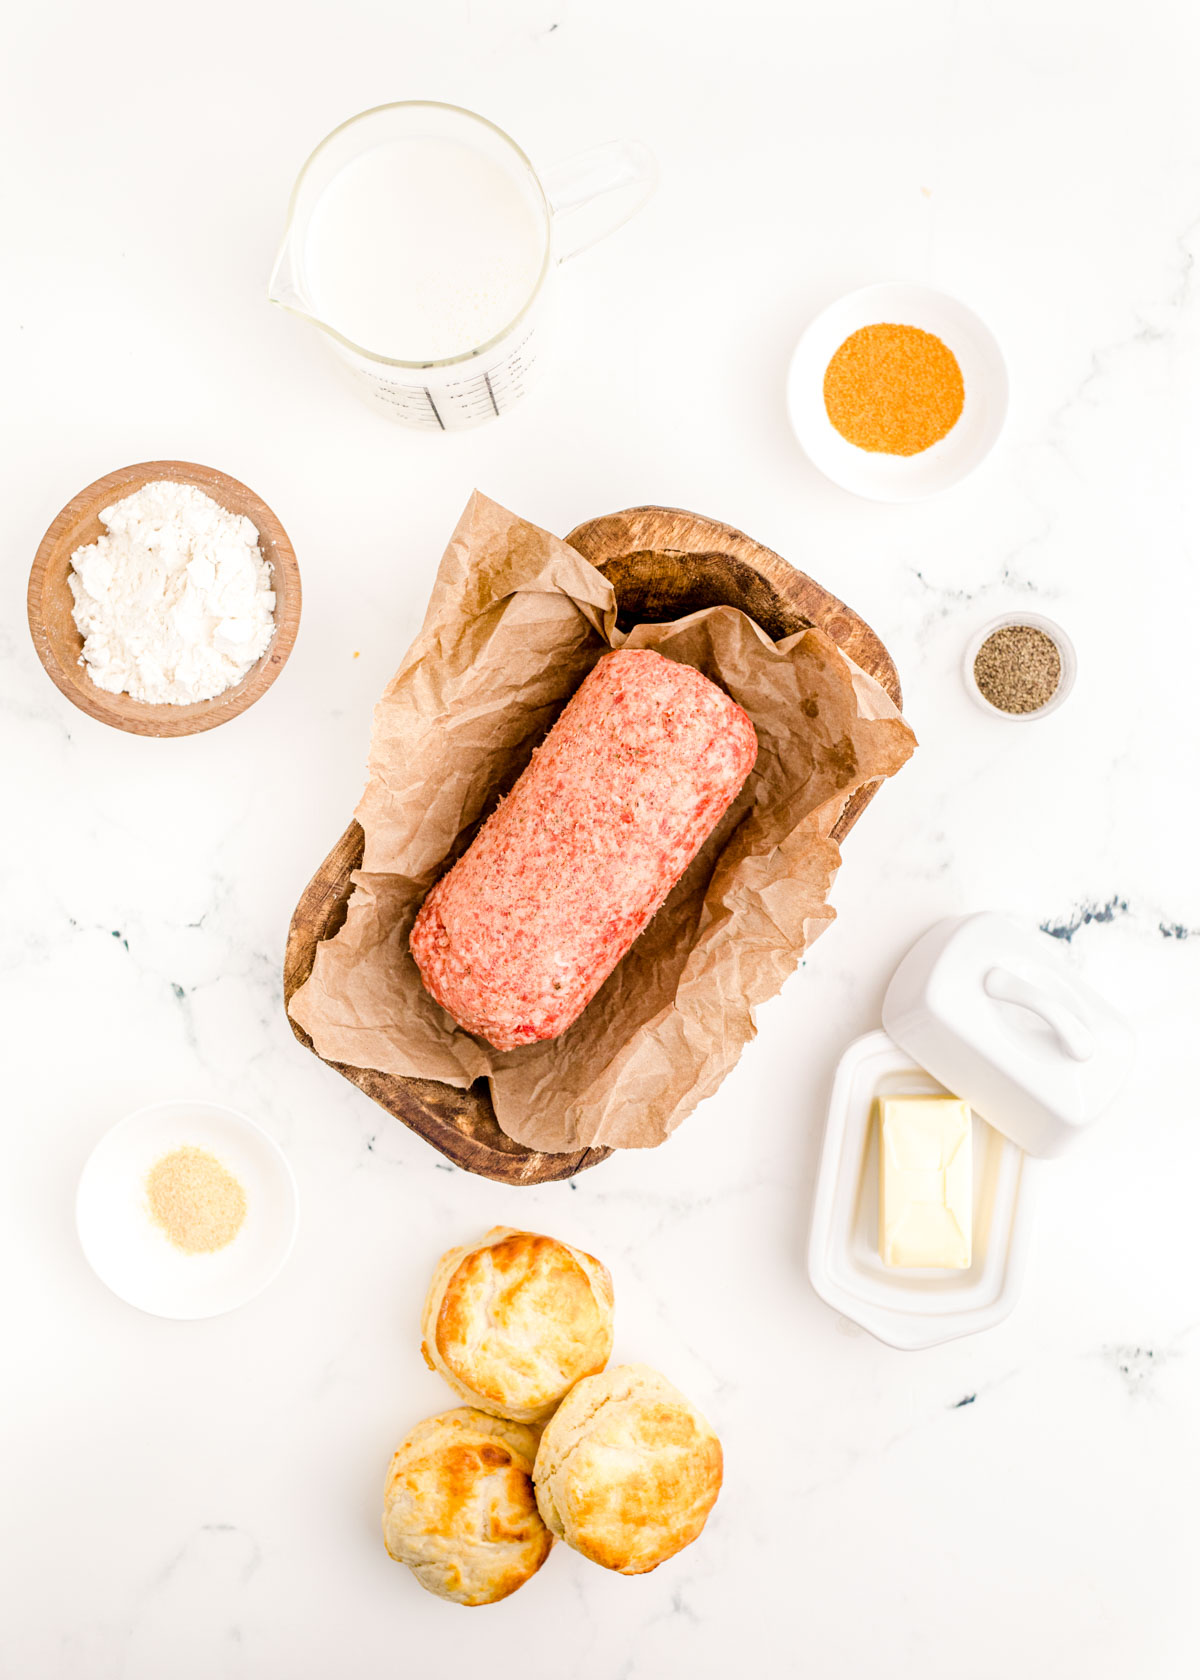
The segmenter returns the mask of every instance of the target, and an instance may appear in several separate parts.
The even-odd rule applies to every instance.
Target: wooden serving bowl
[[[594,520],[575,528],[566,539],[608,578],[616,591],[619,627],[670,621],[714,605],[731,604],[746,612],[776,641],[812,625],[821,628],[900,705],[901,693],[896,667],[882,642],[860,617],[825,589],[768,549],[730,527],[680,510],[644,506]],[[523,1186],[568,1178],[608,1157],[609,1148],[593,1148],[569,1154],[549,1154],[525,1148],[499,1130],[485,1080],[465,1091],[437,1081],[409,1079],[329,1061],[330,1066],[464,1170],[504,1183]],[[365,834],[353,820],[304,891],[289,928],[283,987],[287,1003],[311,973],[318,944],[337,933],[344,921],[352,888],[351,873],[362,865]],[[850,797],[832,834],[840,842],[860,816],[879,785],[874,783]],[[292,1020],[292,1030],[299,1041],[316,1054],[311,1038]]]
[[[271,509],[243,483],[217,470],[186,462],[158,461],[132,465],[107,474],[78,493],[57,515],[40,543],[30,575],[27,602],[28,618],[35,649],[52,682],[79,708],[97,721],[134,734],[164,737],[188,735],[211,729],[244,711],[264,693],[281,671],[297,638],[301,609],[301,583],[295,555],[284,529]],[[83,642],[72,615],[74,605],[69,583],[72,553],[102,536],[101,511],[153,481],[167,480],[194,485],[227,510],[248,517],[258,530],[260,552],[270,565],[276,597],[275,633],[266,651],[239,683],[212,699],[186,704],[153,704],[137,700],[125,693],[111,694],[96,686],[81,661]]]

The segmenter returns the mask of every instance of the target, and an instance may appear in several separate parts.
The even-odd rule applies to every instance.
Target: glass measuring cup
[[[626,222],[650,196],[658,173],[652,156],[638,141],[611,141],[539,175],[514,141],[487,119],[453,105],[410,100],[377,107],[346,121],[325,138],[307,160],[293,189],[287,225],[269,285],[269,299],[317,326],[348,368],[361,396],[395,421],[420,430],[445,431],[474,426],[508,411],[528,389],[540,356],[552,276],[558,265]],[[380,163],[403,142],[423,147],[432,172],[458,159],[460,179],[447,178],[452,206],[440,226],[426,218],[421,245],[414,239],[408,264],[398,196],[388,194]],[[395,297],[407,296],[408,322],[398,302],[395,320],[385,329],[391,280],[376,291],[374,316],[360,299],[355,308],[329,307],[335,291],[321,276],[339,272],[368,285],[372,258],[387,250],[394,263]],[[512,224],[512,259],[482,278],[472,274],[471,216],[495,225],[501,206]],[[408,272],[429,269],[429,229],[446,242],[443,257],[453,266],[459,253],[465,279],[437,285],[436,264],[421,296],[407,295]],[[378,174],[378,192],[361,172],[356,189],[357,221],[331,216],[329,188],[355,166]],[[436,174],[417,187],[437,199]],[[377,220],[371,223],[373,195],[378,199]]]

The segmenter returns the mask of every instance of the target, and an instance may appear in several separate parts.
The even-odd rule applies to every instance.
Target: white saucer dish
[[[199,1319],[225,1313],[251,1300],[275,1278],[291,1252],[298,1223],[298,1195],[292,1172],[281,1150],[259,1126],[238,1112],[214,1104],[182,1101],[159,1104],[134,1112],[111,1128],[92,1151],[79,1183],[76,1207],[77,1227],[84,1254],[99,1277],[118,1297],[150,1314],[177,1319]],[[145,1187],[148,1172],[164,1155],[188,1145],[209,1151],[243,1185],[246,1197],[246,1217],[236,1237],[226,1247],[212,1253],[189,1254],[175,1247],[151,1218]]]
[[[905,283],[883,283],[864,288],[835,301],[808,325],[793,354],[787,381],[787,404],[793,431],[814,465],[836,484],[857,495],[878,501],[909,502],[932,496],[959,482],[985,459],[1001,433],[1008,408],[1008,374],[999,344],[985,323],[962,302],[933,288]],[[935,335],[953,352],[963,375],[964,405],[960,418],[944,439],[918,454],[904,457],[864,450],[844,439],[829,420],[824,401],[824,378],[830,360],[846,339],[861,328],[884,323],[913,326]]]
[[[891,1347],[914,1351],[992,1327],[1010,1314],[1019,1295],[1031,1232],[1033,1163],[1019,1147],[973,1114],[974,1249],[972,1266],[962,1271],[885,1267],[878,1242],[879,1154],[875,1104],[882,1095],[951,1095],[885,1033],[877,1030],[848,1046],[835,1075],[815,1196],[809,1251],[809,1273],[814,1289],[825,1302]]]

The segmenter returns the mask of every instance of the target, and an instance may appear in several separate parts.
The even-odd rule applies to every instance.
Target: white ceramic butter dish
[[[1030,1238],[1033,1164],[1021,1149],[973,1113],[973,1260],[964,1270],[912,1270],[885,1266],[879,1252],[879,1164],[877,1098],[894,1095],[952,1095],[884,1032],[878,1030],[853,1042],[843,1056],[835,1075],[816,1190],[809,1249],[809,1274],[816,1292],[831,1306],[889,1345],[906,1350],[928,1347],[987,1328],[1009,1315],[1018,1297]]]
[[[815,1290],[827,1303],[890,1345],[910,1349],[930,1346],[995,1325],[1011,1312],[1019,1291],[1029,1239],[1034,1158],[1062,1154],[1109,1108],[1133,1070],[1134,1036],[1126,1020],[1077,975],[1054,939],[1006,915],[985,912],[938,923],[919,939],[898,967],[884,999],[884,1032],[871,1033],[848,1047],[835,1075],[817,1184],[809,1252],[809,1272]],[[969,1268],[952,1270],[885,1267],[879,1251],[879,1150],[876,1100],[906,1094],[946,1094],[967,1102],[972,1110],[974,1250]]]

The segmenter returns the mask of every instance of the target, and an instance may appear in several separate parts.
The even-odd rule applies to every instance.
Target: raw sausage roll
[[[428,993],[466,1030],[502,1050],[559,1036],[573,1023],[658,909],[740,790],[756,759],[757,743],[752,721],[732,699],[695,669],[648,650],[623,650],[606,654],[585,679],[518,780],[457,864],[433,887],[417,915],[409,943]]]

